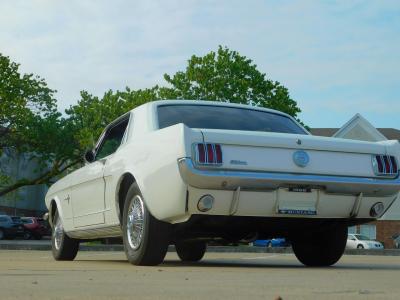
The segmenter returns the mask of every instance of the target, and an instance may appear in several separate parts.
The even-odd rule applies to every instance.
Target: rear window
[[[158,117],[160,129],[177,124],[182,123],[191,128],[217,129],[251,131],[290,133],[295,134],[306,134],[306,132],[288,117],[278,114],[262,111],[243,108],[205,105],[198,105],[164,105],[158,107]]]

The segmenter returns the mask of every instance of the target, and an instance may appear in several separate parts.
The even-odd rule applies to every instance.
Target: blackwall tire
[[[158,220],[152,216],[147,208],[143,197],[136,183],[133,183],[126,196],[124,206],[122,220],[123,242],[126,255],[129,262],[135,265],[140,265],[153,266],[162,263],[167,252],[170,240],[171,225],[167,223]]]
[[[187,262],[195,262],[199,261],[203,258],[206,251],[207,245],[204,241],[180,241],[182,242],[177,242],[175,245],[178,256],[182,261]]]
[[[25,231],[23,236],[24,240],[29,240],[33,237],[32,236],[31,232],[27,231]]]
[[[1,229],[0,230],[0,240],[3,240],[5,237],[4,231]]]
[[[60,219],[57,211],[54,217],[52,232],[52,253],[55,260],[62,261],[70,261],[74,260],[76,256],[79,249],[79,240],[73,239],[67,236],[63,228],[61,219]]]
[[[300,262],[307,266],[319,267],[326,266],[330,266],[336,263],[340,259],[344,252],[347,239],[347,227],[340,225],[331,227],[328,229],[323,231],[298,238],[293,240],[292,245],[293,251]]]
[[[357,249],[364,249],[364,246],[360,244],[358,246],[357,244]]]

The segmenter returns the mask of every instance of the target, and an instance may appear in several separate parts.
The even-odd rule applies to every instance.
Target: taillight
[[[398,166],[396,159],[394,156],[386,155],[373,155],[372,160],[373,165],[374,173],[379,176],[395,176],[399,173]]]
[[[195,144],[195,147],[196,163],[202,165],[221,165],[223,162],[222,152],[222,148],[221,145],[217,144],[207,143],[198,143],[200,144]]]

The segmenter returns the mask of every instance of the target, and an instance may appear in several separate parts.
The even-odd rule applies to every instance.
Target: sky
[[[400,1],[346,1],[251,1],[236,0],[216,1],[193,1],[155,0],[141,1],[29,0],[0,0],[0,52],[21,64],[21,71],[36,74],[44,78],[50,87],[57,90],[56,96],[61,110],[78,102],[81,89],[101,97],[108,89],[123,90],[127,86],[133,89],[152,87],[156,84],[165,85],[163,73],[173,74],[185,68],[191,55],[203,55],[223,45],[253,60],[261,72],[266,74],[267,78],[278,81],[288,88],[291,96],[302,110],[299,118],[310,127],[340,127],[358,112],[376,127],[390,127],[400,129]]]

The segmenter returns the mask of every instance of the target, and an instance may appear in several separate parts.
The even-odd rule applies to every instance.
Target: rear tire
[[[27,231],[25,231],[23,236],[24,240],[29,240],[33,237],[32,236],[31,232],[30,232],[26,230]]]
[[[331,227],[329,229],[315,233],[312,233],[293,240],[292,245],[294,253],[300,262],[307,266],[330,266],[336,263],[340,259],[344,252],[347,239],[347,227],[340,225],[339,226]]]
[[[73,239],[67,236],[64,231],[61,219],[59,215],[57,210],[54,217],[52,232],[52,253],[55,260],[62,261],[69,261],[74,260],[76,256],[79,249],[79,240]]]
[[[203,257],[206,251],[207,245],[204,241],[180,241],[180,242],[175,243],[176,251],[180,259],[185,262],[195,262],[200,261]]]
[[[125,199],[122,221],[123,241],[126,255],[129,262],[135,265],[146,265],[148,266],[157,265],[163,262],[169,246],[171,226],[167,223],[158,220],[152,216],[147,208],[143,197],[136,183],[133,183],[129,189]]]
[[[360,244],[358,246],[357,244],[357,249],[364,249],[364,246]]]
[[[3,240],[5,237],[4,231],[1,229],[0,230],[0,240]]]

